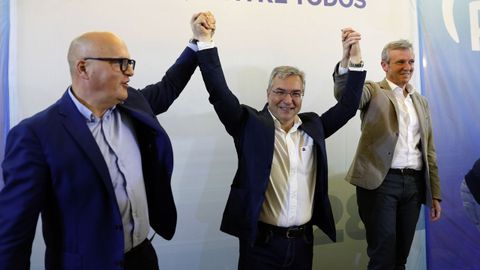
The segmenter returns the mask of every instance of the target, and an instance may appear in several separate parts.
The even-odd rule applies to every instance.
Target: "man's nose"
[[[284,102],[288,103],[292,103],[293,101],[292,93],[286,93],[285,97],[283,99]]]
[[[403,66],[404,68],[411,69],[414,67],[414,63],[406,62]]]
[[[134,75],[134,71],[133,66],[129,64],[127,68],[123,73],[128,76],[130,77]]]

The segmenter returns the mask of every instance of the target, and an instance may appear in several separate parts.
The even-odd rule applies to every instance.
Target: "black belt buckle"
[[[303,235],[304,231],[304,226],[299,226],[301,227],[292,227],[287,229],[286,234],[286,238],[290,239],[292,238],[296,238],[302,235]]]
[[[415,170],[416,169],[404,168],[396,168],[394,169],[393,169],[388,170],[392,173],[402,175],[416,175],[420,174],[421,171]]]

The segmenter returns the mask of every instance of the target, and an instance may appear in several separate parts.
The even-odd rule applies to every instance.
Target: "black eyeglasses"
[[[287,91],[282,89],[274,89],[273,88],[272,93],[278,97],[283,98],[284,98],[288,95],[290,95],[292,99],[296,99],[298,100],[303,98],[304,92],[300,90]]]
[[[136,61],[132,59],[124,58],[111,58],[91,57],[87,57],[83,59],[86,60],[92,60],[105,61],[114,63],[118,63],[120,66],[121,71],[123,72],[127,71],[129,65],[132,65],[132,70],[136,69],[135,68]]]

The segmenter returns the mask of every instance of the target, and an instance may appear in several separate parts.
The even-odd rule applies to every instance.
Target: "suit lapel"
[[[135,119],[146,125],[153,130],[158,131],[165,132],[161,126],[159,125],[155,115],[150,115],[144,112],[133,107],[126,103],[122,104],[117,105],[118,108],[126,113]]]
[[[386,79],[382,80],[384,81],[379,82],[379,86],[383,89],[386,95],[389,99],[390,101],[393,105],[398,116],[398,113],[399,110],[396,98],[393,91],[388,83]]]
[[[424,140],[426,133],[426,121],[425,117],[426,115],[423,107],[420,100],[419,94],[413,94],[412,96],[411,94],[412,101],[416,110],[419,123],[420,127],[421,134],[422,144],[426,142],[422,141]]]
[[[312,126],[316,124],[315,123],[311,121],[307,121],[307,119],[301,114],[299,114],[300,119],[301,117],[302,123],[299,128],[309,135],[315,142],[320,142],[323,140],[324,140],[320,133],[317,131],[319,130],[318,127]]]
[[[173,153],[172,144],[168,135],[158,121],[156,115],[148,113],[130,105],[127,102],[116,107],[132,118],[136,124],[135,127],[138,138],[138,144],[141,149],[143,144],[143,146],[147,145],[150,150],[151,146],[155,149],[157,157],[168,169],[169,174],[171,174],[173,169]]]
[[[425,117],[425,112],[421,102],[419,98],[419,94],[417,93],[411,95],[412,101],[414,105],[415,110],[416,110],[419,122],[421,135],[422,143],[425,138],[425,130],[426,126]],[[386,90],[385,92],[387,96],[393,104],[398,116],[398,114],[399,108],[395,97],[394,94],[385,78],[383,81],[379,82],[379,84],[382,89]],[[411,88],[413,87],[409,84],[406,86]]]
[[[264,142],[264,144],[266,152],[266,156],[268,157],[272,157],[273,158],[274,151],[275,135],[275,126],[273,118],[268,109],[268,102],[264,107],[262,111],[258,112],[261,117],[258,118],[263,122],[262,126],[268,128],[260,128],[262,129],[255,131],[251,131],[254,132],[259,132],[258,135],[259,136],[258,140]]]
[[[59,113],[62,123],[66,130],[74,140],[78,147],[82,149],[86,157],[90,160],[102,179],[109,195],[115,197],[112,184],[108,169],[104,159],[96,142],[86,124],[86,120],[85,119],[78,110],[70,97],[67,90],[60,100],[59,109]]]
[[[264,107],[262,111],[260,111],[260,114],[262,117],[266,122],[269,129],[275,129],[274,120],[271,114],[268,109],[268,102]],[[274,135],[274,132],[273,133]]]

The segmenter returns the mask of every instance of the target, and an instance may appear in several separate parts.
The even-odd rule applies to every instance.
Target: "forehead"
[[[276,77],[272,80],[272,87],[273,89],[278,88],[282,88],[286,90],[301,90],[302,88],[302,81],[299,75],[291,75],[284,78]]]
[[[126,44],[120,39],[113,35],[106,34],[94,36],[88,41],[86,46],[90,52],[101,57],[129,57],[129,53]]]
[[[105,57],[125,57],[129,58],[131,56],[130,55],[126,46],[122,43],[110,43],[112,44],[107,44],[101,45],[97,47],[97,53]]]
[[[390,61],[401,60],[411,60],[415,58],[413,51],[410,49],[392,49],[394,50],[390,50],[389,53]]]

